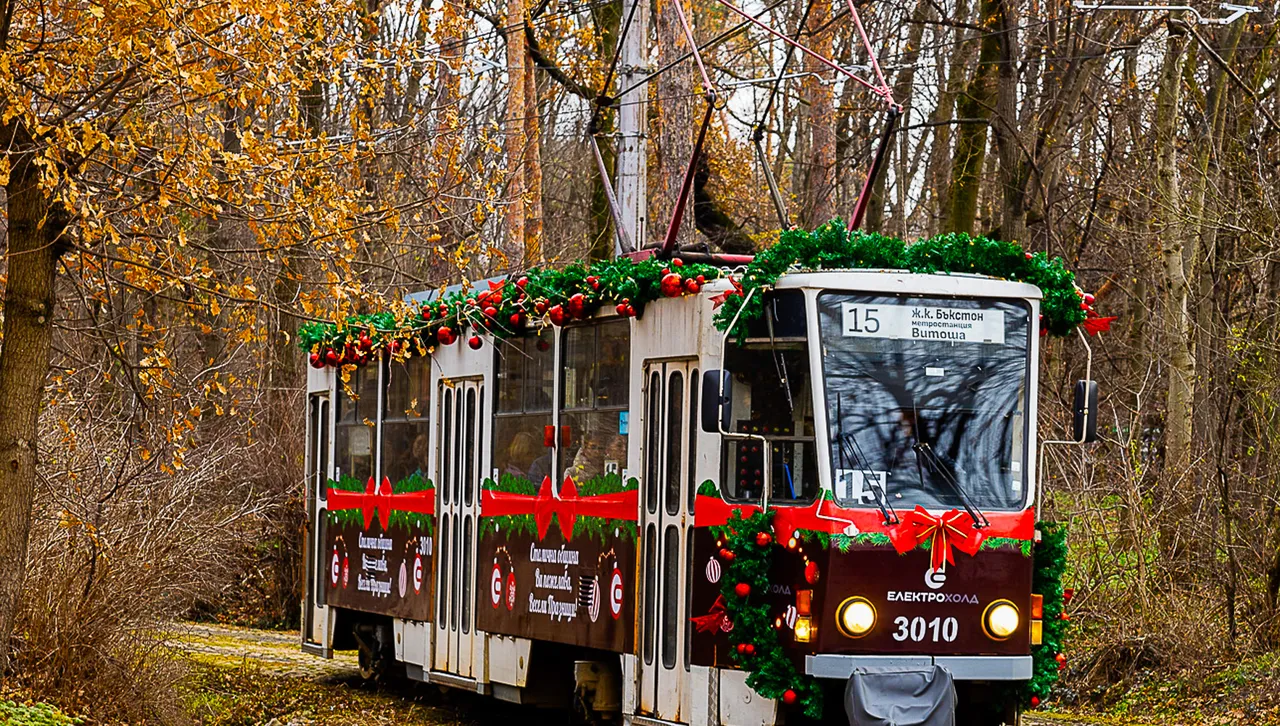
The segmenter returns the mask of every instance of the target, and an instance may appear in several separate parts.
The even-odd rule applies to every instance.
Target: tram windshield
[[[1014,510],[1022,508],[1027,492],[1026,468],[1030,309],[1025,301],[912,297],[829,292],[817,296],[835,496],[843,506],[876,508],[881,495],[899,512],[919,505],[929,509],[965,508],[965,502],[980,510]]]

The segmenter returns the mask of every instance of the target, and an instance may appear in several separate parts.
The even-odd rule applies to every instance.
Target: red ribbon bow
[[[903,555],[926,541],[930,541],[931,557],[931,568],[936,571],[945,571],[945,564],[955,564],[952,550],[953,546],[972,556],[979,551],[985,535],[974,526],[975,522],[969,514],[954,509],[936,518],[921,507],[917,507],[902,517],[902,521],[888,530],[888,535],[896,551]]]
[[[730,276],[727,278],[732,285],[733,289],[714,295],[710,299],[713,304],[713,309],[720,307],[730,296],[743,296],[744,289],[734,277]]]
[[[327,494],[327,508],[332,511],[356,509],[361,511],[364,529],[369,529],[376,514],[383,531],[389,530],[391,512],[398,511],[430,515],[434,514],[434,491],[429,489],[424,491],[393,493],[392,485],[386,476],[378,486],[374,478],[370,477],[363,492],[352,491],[329,488]]]
[[[639,501],[637,489],[614,493],[583,497],[578,495],[576,486],[571,477],[566,475],[558,498],[553,494],[550,476],[545,477],[536,496],[488,490],[482,492],[482,517],[532,514],[537,529],[539,541],[544,538],[554,516],[565,539],[571,540],[575,522],[578,516],[588,516],[619,520],[637,521]]]
[[[690,621],[694,624],[696,632],[704,633],[709,632],[717,632],[721,629],[723,624],[727,619],[724,597],[720,594],[706,615],[690,617]]]

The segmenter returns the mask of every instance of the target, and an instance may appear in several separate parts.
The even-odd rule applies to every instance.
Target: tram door
[[[436,399],[439,403],[436,460],[437,481],[436,486],[436,607],[433,670],[472,678],[474,630],[474,574],[477,504],[482,468],[481,460],[484,400],[484,386],[479,378],[441,382]]]
[[[324,602],[324,586],[329,570],[325,557],[324,547],[327,519],[325,504],[329,473],[331,412],[329,395],[312,393],[308,400],[308,420],[306,458],[306,499],[308,514],[306,537],[306,577],[304,585],[303,621],[302,632],[304,643],[318,647],[326,642],[328,612]]]
[[[663,720],[688,721],[681,706],[688,701],[689,646],[689,621],[690,563],[692,551],[695,443],[696,433],[692,412],[696,411],[698,373],[695,362],[666,362],[649,362],[645,368],[645,423],[643,458],[644,533],[643,538],[643,593],[641,653],[641,711]]]

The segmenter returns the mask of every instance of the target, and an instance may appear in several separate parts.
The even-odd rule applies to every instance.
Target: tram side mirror
[[[1088,380],[1080,380],[1075,384],[1074,399],[1074,405],[1073,440],[1082,443],[1092,443],[1098,440],[1097,431],[1098,407],[1098,387],[1096,381]]]
[[[709,433],[719,433],[722,429],[728,432],[730,423],[730,403],[732,399],[732,390],[731,377],[727,371],[713,369],[704,371],[702,385],[701,413],[700,418],[703,431]]]

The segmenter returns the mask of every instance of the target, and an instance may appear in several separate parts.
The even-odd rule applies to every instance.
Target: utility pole
[[[625,230],[636,250],[646,247],[647,207],[647,117],[648,84],[644,83],[629,91],[619,99],[618,145],[616,155],[616,185],[621,216]],[[649,28],[649,4],[647,0],[624,0],[622,16],[625,25],[627,17],[631,17],[629,28],[625,30],[619,61],[621,67],[618,79],[618,89],[627,89],[638,83],[648,72]],[[615,238],[615,255],[622,252]]]

